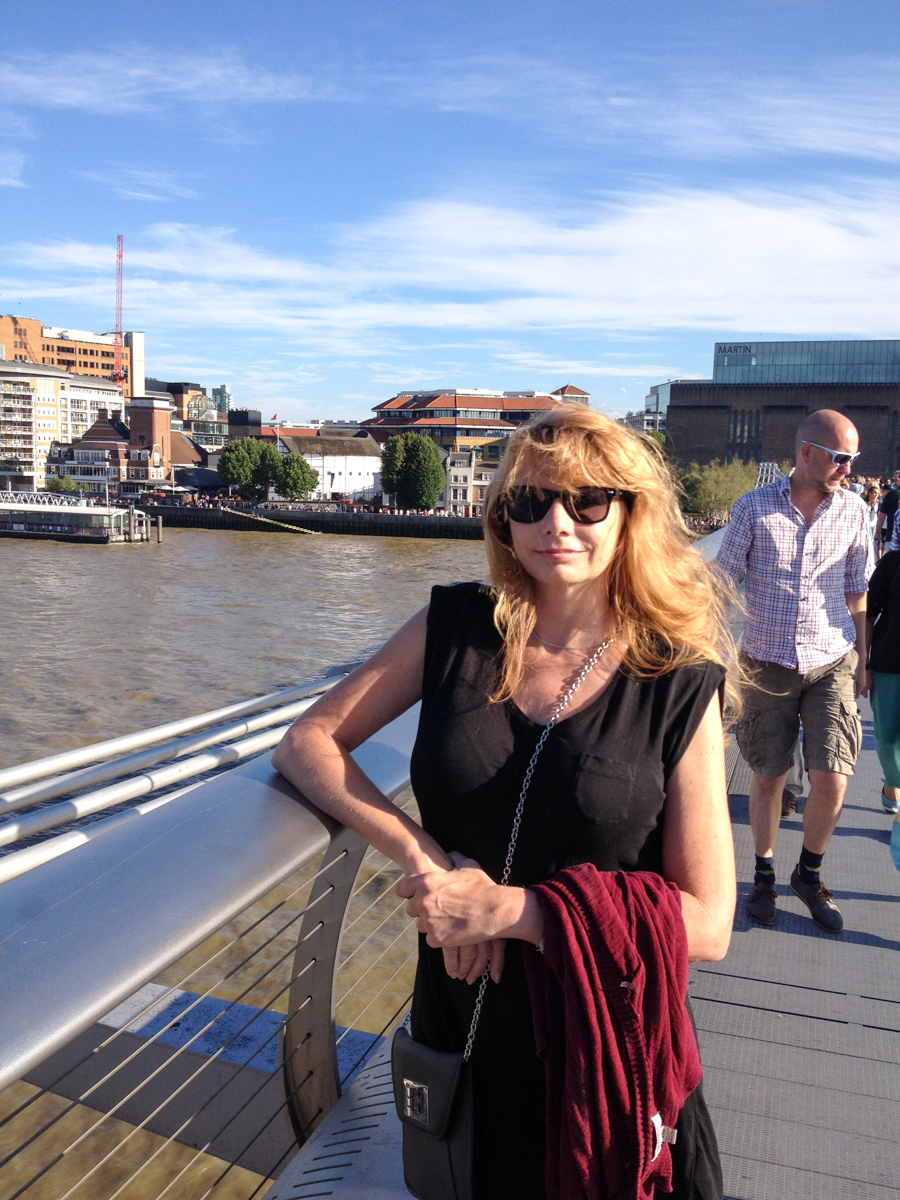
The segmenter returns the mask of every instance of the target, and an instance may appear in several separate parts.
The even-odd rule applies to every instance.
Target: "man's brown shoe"
[[[754,883],[747,897],[745,905],[748,916],[754,921],[762,925],[771,926],[775,924],[777,913],[776,904],[777,894],[775,888],[767,885]]]
[[[798,898],[806,904],[815,923],[826,932],[838,934],[843,930],[843,918],[830,892],[821,883],[818,887],[803,882],[799,876],[799,870],[795,867],[791,877],[790,884],[792,890]]]
[[[798,797],[793,793],[784,788],[782,796],[782,805],[781,814],[782,818],[794,815],[796,813]]]

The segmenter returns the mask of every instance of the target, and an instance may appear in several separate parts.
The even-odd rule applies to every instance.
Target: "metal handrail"
[[[15,789],[0,794],[0,817],[27,806],[82,790],[101,782],[135,773],[155,764],[178,758],[206,747],[253,733],[284,720],[292,720],[310,706],[320,693],[295,703],[282,706],[246,720],[219,726],[195,735],[164,742],[146,750]],[[336,676],[322,682],[322,691],[328,690],[344,676]]]
[[[334,1036],[334,989],[341,935],[367,844],[308,804],[271,768],[266,755],[174,794],[163,796],[54,841],[82,840],[72,851],[1,884],[0,943],[5,969],[0,978],[0,1003],[6,1018],[0,1026],[0,1088],[36,1071],[57,1094],[79,1098],[81,1086],[58,1081],[72,1068],[72,1047],[81,1045],[99,1020],[324,850],[325,860],[301,914],[287,996],[287,1019],[280,1037],[282,1101],[275,1111],[288,1112],[296,1141],[304,1140],[341,1095]],[[386,794],[392,797],[406,786],[418,715],[414,708],[353,752],[358,763]],[[159,1105],[133,1117],[121,1104],[136,1094],[133,1073],[142,1058],[127,1057],[130,1084],[117,1092],[119,1117],[149,1128]],[[189,1092],[180,1083],[172,1101],[180,1116],[167,1135],[177,1139],[192,1117]],[[239,1129],[228,1134],[231,1151],[217,1143],[212,1153],[243,1162]],[[202,1094],[205,1110],[222,1089],[215,1076]],[[191,1080],[203,1076],[205,1058],[190,1060]],[[103,1112],[102,1091],[93,1085],[91,1105]],[[158,1075],[160,1059],[151,1056],[146,1069]],[[89,1070],[97,1052],[89,1052],[80,1070]],[[48,842],[17,854],[44,850]],[[275,1137],[283,1156],[287,1142]]]
[[[278,743],[287,731],[289,724],[280,726],[166,767],[142,774],[106,788],[51,806],[39,808],[35,812],[0,823],[0,846],[7,845],[87,815],[102,811],[115,805],[231,763],[254,756]],[[0,882],[22,872],[21,859],[22,851],[0,858]]]
[[[68,771],[88,763],[110,759],[145,746],[154,745],[183,734],[325,691],[343,678],[346,671],[322,680],[279,691],[144,730],[88,745],[14,766],[0,769],[0,788],[5,788]]]
[[[38,492],[21,492],[6,490],[0,490],[0,504],[9,503],[56,507],[64,507],[77,506],[83,503],[81,498],[64,496],[58,493]]]

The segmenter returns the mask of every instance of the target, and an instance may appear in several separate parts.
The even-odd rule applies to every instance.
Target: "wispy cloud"
[[[197,192],[187,185],[182,176],[174,173],[155,170],[109,168],[101,171],[78,171],[80,177],[104,186],[122,198],[155,202],[167,202],[177,199],[197,199]]]
[[[400,95],[419,96],[445,109],[485,114],[499,119],[541,127],[566,141],[607,142],[618,140],[666,147],[681,155],[735,159],[764,152],[794,152],[892,162],[900,158],[900,59],[851,57],[821,62],[814,68],[784,74],[766,69],[755,72],[719,71],[683,58],[676,60],[633,59],[613,67],[582,67],[510,56],[496,56],[444,63],[441,70],[429,76],[427,90],[419,78],[397,82]]]
[[[25,163],[25,155],[16,151],[0,150],[0,187],[22,187],[26,186],[21,177]]]
[[[672,378],[680,371],[678,366],[649,362],[629,364],[578,358],[564,358],[552,356],[523,347],[509,350],[495,350],[493,356],[495,361],[507,368],[515,366],[541,376],[565,376],[569,378],[634,378],[639,380]]]
[[[797,195],[688,189],[613,197],[589,212],[532,212],[460,202],[434,201],[400,207],[389,217],[347,230],[322,260],[279,257],[242,242],[232,230],[165,224],[153,226],[127,246],[127,298],[134,325],[160,329],[251,328],[278,340],[283,349],[315,348],[317,355],[366,355],[392,359],[413,330],[457,341],[538,331],[629,331],[763,329],[775,333],[893,335],[900,321],[900,191],[861,182],[852,192]],[[108,289],[111,248],[68,241],[13,246],[4,251],[6,292],[87,303]],[[619,366],[598,362],[591,373],[639,377],[658,368],[652,362]]]
[[[218,110],[235,106],[342,103],[466,112],[542,131],[569,144],[625,141],[685,156],[737,159],[762,153],[800,153],[891,163],[900,158],[900,60],[883,57],[838,57],[786,75],[772,70],[718,72],[688,59],[631,59],[608,67],[542,60],[511,54],[445,58],[439,51],[414,65],[393,66],[381,61],[316,61],[282,73],[253,62],[227,46],[204,55],[168,54],[161,69],[159,51],[133,44],[107,53],[37,54],[0,58],[0,96],[10,108],[77,109],[108,115],[162,112],[176,105]]]
[[[27,56],[8,56],[0,62],[0,95],[6,104],[50,109],[78,109],[108,114],[158,111],[173,103],[189,102],[206,106],[229,104],[283,103],[327,97],[330,86],[300,74],[279,75],[247,62],[229,49],[202,55],[160,54],[159,50],[137,45],[118,48],[115,52],[62,54],[34,53]]]

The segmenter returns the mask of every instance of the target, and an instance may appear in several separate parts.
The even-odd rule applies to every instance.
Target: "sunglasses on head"
[[[530,486],[519,486],[511,491],[505,502],[507,518],[518,523],[533,524],[542,520],[548,514],[555,500],[559,499],[568,515],[575,521],[582,524],[595,524],[604,521],[608,516],[613,498],[626,495],[620,489],[588,486],[565,492]]]
[[[851,454],[846,452],[839,452],[809,441],[804,441],[805,444],[821,449],[830,455],[834,465],[841,466],[851,464],[859,457],[861,452],[855,454]]]

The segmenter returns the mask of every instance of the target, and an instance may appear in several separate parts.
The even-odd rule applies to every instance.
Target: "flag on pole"
[[[272,416],[271,420],[275,421],[276,420],[278,419],[278,414],[277,412]]]

